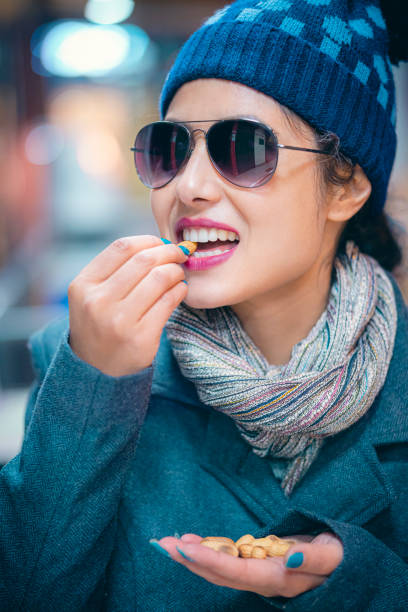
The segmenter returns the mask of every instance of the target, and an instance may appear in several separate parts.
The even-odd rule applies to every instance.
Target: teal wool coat
[[[58,319],[31,337],[30,346],[37,377],[33,385],[26,414],[26,430],[21,452],[0,471],[0,610],[4,612],[152,611],[243,612],[278,610],[297,611],[408,611],[408,319],[402,297],[394,282],[398,307],[398,327],[394,352],[385,385],[367,414],[346,430],[326,440],[319,455],[290,498],[286,498],[272,472],[269,461],[254,454],[230,418],[200,403],[194,385],[182,376],[163,331],[160,348],[152,365],[135,375],[112,378],[80,360],[70,349],[68,319]],[[205,535],[222,535],[235,539],[248,532],[259,538],[266,535],[316,534],[329,529],[342,539],[345,558],[321,586],[293,598],[268,598],[249,592],[213,585],[152,548],[148,539],[189,532]]]

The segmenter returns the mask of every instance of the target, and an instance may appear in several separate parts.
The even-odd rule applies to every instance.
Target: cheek
[[[248,242],[249,254],[249,259],[252,268],[257,270],[257,276],[265,278],[266,276],[284,281],[303,273],[317,259],[322,243],[322,232],[321,222],[317,213],[317,204],[312,196],[293,194],[293,198],[276,200],[274,205],[264,210],[264,215],[258,215],[249,226]]]
[[[166,187],[156,191],[151,189],[150,196],[150,206],[155,220],[160,230],[163,231],[167,227],[169,216],[170,209],[169,202],[172,202],[168,194],[167,196]]]
[[[293,253],[307,249],[317,240],[321,234],[320,220],[317,213],[317,205],[314,199],[304,194],[286,194],[284,198],[274,198],[269,207],[265,207],[253,216],[248,225],[249,235],[255,246],[257,242],[269,251],[279,251],[283,248]]]

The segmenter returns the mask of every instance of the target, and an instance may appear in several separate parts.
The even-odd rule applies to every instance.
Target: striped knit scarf
[[[269,456],[285,466],[281,479],[281,487],[288,498],[316,458],[325,438],[348,428],[367,412],[384,383],[393,351],[397,320],[395,300],[392,284],[382,268],[374,259],[359,252],[358,247],[349,241],[345,253],[335,259],[335,272],[327,307],[306,338],[294,346],[288,363],[281,366],[271,366],[245,331],[231,307],[227,306],[210,309],[194,309],[182,303],[174,310],[166,325],[167,334],[174,354],[184,376],[195,384],[200,400],[231,417],[254,453],[261,457]]]

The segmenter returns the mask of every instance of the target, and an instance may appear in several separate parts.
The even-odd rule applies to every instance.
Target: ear
[[[369,198],[372,189],[371,184],[360,165],[356,164],[354,168],[354,172],[353,176],[346,184],[339,186],[333,186],[332,192],[332,196],[329,203],[327,214],[328,219],[339,222],[348,220],[358,212]]]

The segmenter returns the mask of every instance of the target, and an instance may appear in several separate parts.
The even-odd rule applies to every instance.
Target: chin
[[[218,295],[212,291],[208,292],[195,291],[189,287],[188,293],[186,297],[183,301],[184,303],[193,308],[202,309],[206,309],[215,308],[223,306],[230,305],[232,302],[225,293],[225,291]]]

